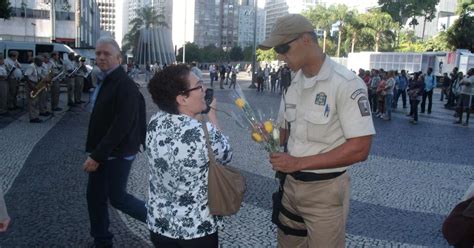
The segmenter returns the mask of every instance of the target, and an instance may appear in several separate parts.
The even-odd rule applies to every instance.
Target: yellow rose
[[[262,142],[262,140],[263,140],[261,135],[255,132],[253,133],[252,134],[252,139],[257,142],[260,143],[258,142]]]
[[[235,104],[240,108],[243,109],[244,105],[245,105],[245,101],[241,98],[239,98],[235,100]]]
[[[273,123],[270,121],[265,121],[264,124],[264,128],[266,132],[270,134],[271,132],[272,134],[273,128]]]

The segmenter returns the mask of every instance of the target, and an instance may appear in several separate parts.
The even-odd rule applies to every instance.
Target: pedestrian
[[[47,90],[44,90],[38,94],[38,105],[40,114],[38,115],[46,117],[52,115],[52,114],[53,113],[48,110],[48,94]],[[45,53],[41,57],[43,60],[42,67],[43,67],[41,71],[42,73],[41,78],[45,78],[45,80],[49,80],[50,79],[52,75],[52,64],[50,60],[49,59],[49,54]],[[47,76],[49,79],[46,79]]]
[[[270,90],[271,92],[275,92],[276,90],[276,83],[278,78],[278,74],[275,70],[275,68],[273,68],[271,73],[270,74],[270,78],[271,86]]]
[[[224,89],[223,84],[224,86],[224,81],[226,77],[226,67],[223,63],[220,67],[219,71],[220,77],[220,89]]]
[[[449,78],[447,73],[443,73],[442,81],[442,85],[440,101],[444,101],[444,98],[445,96],[447,100],[449,97],[449,90],[451,83],[450,78]]]
[[[374,128],[364,82],[348,69],[334,61],[324,53],[318,43],[314,28],[306,18],[298,14],[291,14],[278,18],[268,39],[260,45],[260,49],[269,49],[273,47],[279,59],[285,61],[290,69],[296,73],[282,100],[278,121],[282,129],[282,138],[289,132],[287,152],[270,154],[270,162],[274,170],[282,174],[284,179],[282,186],[281,210],[275,221],[278,225],[278,247],[345,247],[345,230],[349,207],[349,175],[346,171],[349,166],[367,159],[370,149]]]
[[[256,77],[257,83],[257,92],[263,92],[264,84],[264,72],[261,67],[259,67],[257,73]]]
[[[213,88],[213,82],[215,81],[216,75],[216,66],[212,64],[209,66],[210,82],[211,88]]]
[[[425,79],[424,86],[425,88],[423,94],[420,113],[425,113],[426,100],[428,97],[428,106],[427,113],[431,115],[432,107],[432,101],[433,91],[437,84],[436,78],[434,74],[433,75],[433,70],[430,66],[430,68],[428,68],[427,72],[424,76],[424,81]]]
[[[460,84],[461,88],[460,93],[459,104],[459,120],[454,123],[457,124],[461,124],[464,126],[468,126],[471,109],[470,107],[471,105],[471,101],[473,93],[474,75],[474,68],[471,68],[463,79]],[[466,119],[464,123],[462,122],[463,118],[463,114],[464,110],[466,113]]]
[[[400,97],[401,95],[402,97],[403,108],[407,108],[407,104],[406,106],[407,101],[406,96],[406,92],[408,84],[408,79],[406,75],[406,71],[402,69],[400,75],[398,75],[396,83],[396,96],[395,94],[393,105],[395,109],[396,109],[398,105],[398,101]]]
[[[198,80],[202,80],[203,76],[202,78],[202,73],[201,68],[200,70],[197,66],[197,63],[196,62],[192,62],[191,65],[191,71],[200,79]]]
[[[121,57],[120,47],[113,38],[103,37],[96,42],[96,62],[101,72],[97,75],[98,83],[91,98],[92,112],[90,118],[85,151],[90,153],[83,166],[84,170],[88,172],[87,197],[88,210],[91,227],[90,233],[94,240],[95,247],[112,247],[113,234],[109,231],[108,202],[117,209],[142,222],[146,222],[146,210],[145,203],[126,192],[127,182],[131,167],[141,144],[144,144],[146,129],[146,115],[144,99],[133,80],[128,77],[126,73],[120,65]]]
[[[8,228],[9,224],[11,220],[8,214],[7,209],[4,198],[2,187],[0,187],[0,232],[5,232]]]
[[[229,89],[231,88],[235,89],[237,78],[238,69],[235,67],[233,67],[231,73],[231,80],[230,82]]]
[[[148,126],[146,152],[150,168],[147,221],[150,232],[151,240],[155,247],[181,247],[198,248],[203,247],[218,248],[218,229],[222,224],[222,217],[210,214],[208,203],[208,190],[207,186],[209,169],[209,159],[203,125],[209,130],[210,148],[218,162],[225,164],[231,161],[232,154],[230,145],[226,136],[220,131],[216,112],[216,99],[212,100],[210,111],[207,115],[209,122],[202,120],[201,113],[207,109],[205,98],[205,92],[206,88],[201,80],[185,65],[175,65],[169,67],[156,75],[149,83],[148,88],[153,100],[160,110],[152,116]]]
[[[420,74],[422,73],[415,73],[415,74],[412,80],[410,81],[408,89],[408,94],[410,102],[410,112],[407,116],[413,117],[412,118],[409,123],[416,124],[418,123],[418,106],[421,100],[423,94],[424,88],[424,80],[423,75]]]
[[[384,90],[384,101],[385,111],[382,118],[387,121],[391,120],[392,106],[393,97],[395,84],[395,75],[394,71],[389,71],[387,74],[387,79]]]
[[[84,86],[84,79],[88,72],[86,65],[86,59],[87,58],[78,56],[76,62],[77,72],[75,73],[74,84],[74,95],[75,103],[77,104],[81,104],[86,102],[82,100],[82,94]]]
[[[370,80],[370,86],[368,89],[369,101],[372,109],[372,113],[376,113],[377,115],[378,105],[377,89],[381,80],[381,78],[378,70],[374,69],[373,71],[372,69],[372,76]]]

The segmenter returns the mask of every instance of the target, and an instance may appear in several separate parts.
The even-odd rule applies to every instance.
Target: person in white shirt
[[[474,82],[474,68],[471,68],[467,73],[465,77],[462,80],[460,84],[461,90],[460,89],[459,108],[460,109],[459,116],[459,120],[454,123],[456,124],[461,124],[464,126],[468,126],[469,122],[471,106],[472,98],[474,94],[473,90],[474,88],[473,86]],[[466,119],[464,123],[463,122],[463,114],[464,110],[466,113]]]
[[[23,78],[23,74],[21,66],[17,59],[18,59],[19,53],[16,51],[9,51],[8,56],[9,57],[5,60],[5,64],[7,68],[8,73],[8,77],[7,78],[9,86],[8,103],[8,107],[11,111],[12,110],[18,109],[17,102],[17,98],[19,82]]]
[[[39,118],[38,97],[32,98],[29,93],[34,89],[41,80],[43,75],[44,75],[43,70],[42,64],[43,64],[42,58],[38,56],[34,58],[34,62],[26,69],[25,74],[27,78],[27,82],[25,85],[25,92],[27,100],[30,120],[30,123],[39,123],[43,122]]]

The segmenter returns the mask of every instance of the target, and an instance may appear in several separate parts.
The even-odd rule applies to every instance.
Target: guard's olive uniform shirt
[[[363,81],[355,74],[326,56],[325,60],[318,74],[311,78],[306,78],[301,69],[297,72],[281,103],[278,121],[283,128],[285,119],[291,125],[288,143],[288,150],[290,155],[297,157],[303,157],[327,152],[345,143],[347,139],[375,134],[370,108],[367,96],[367,88]],[[344,171],[347,167],[341,167],[332,169],[308,170],[306,172],[327,173]]]

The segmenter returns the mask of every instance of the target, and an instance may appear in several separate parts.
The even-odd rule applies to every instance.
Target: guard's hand
[[[292,156],[286,153],[271,153],[270,156],[270,162],[272,165],[273,170],[282,172],[286,173],[290,173],[301,170],[298,167],[298,158]]]
[[[84,163],[83,167],[84,171],[88,172],[92,172],[96,171],[99,165],[99,163],[91,158],[89,156],[86,161]]]

